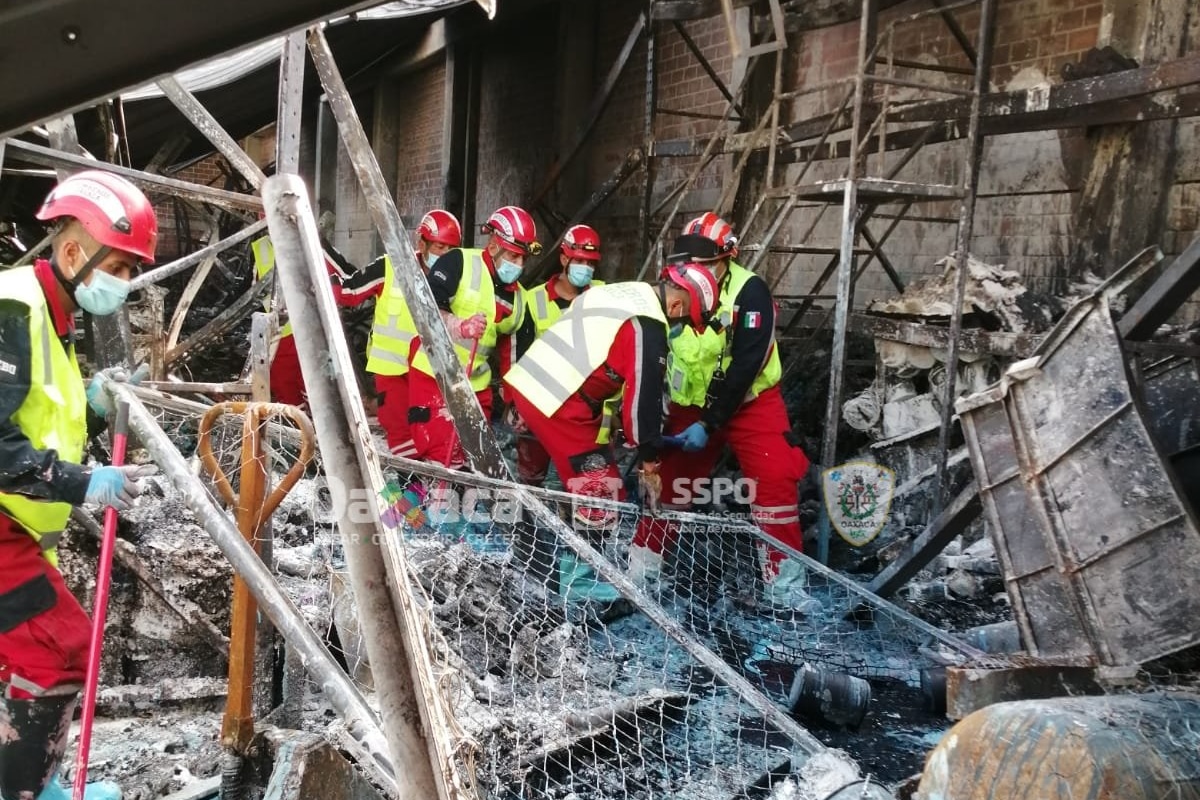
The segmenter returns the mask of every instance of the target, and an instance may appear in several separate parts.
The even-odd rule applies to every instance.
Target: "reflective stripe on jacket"
[[[529,289],[524,290],[526,295],[525,302],[534,325],[536,336],[541,336],[553,323],[557,321],[563,312],[556,301],[549,297],[548,281]],[[594,288],[605,285],[602,281],[593,280],[581,295]],[[557,276],[549,280],[557,280]]]
[[[704,407],[711,380],[719,364],[722,370],[727,369],[732,359],[727,350],[727,338],[733,335],[732,327],[737,323],[737,309],[736,300],[739,292],[754,273],[732,261],[721,291],[716,316],[723,327],[719,334],[711,325],[701,335],[689,326],[684,326],[682,333],[670,341],[670,354],[667,370],[668,388],[671,400],[679,405]],[[773,341],[768,355],[745,400],[752,399],[765,390],[779,383],[782,371],[777,345]]]
[[[269,236],[264,236],[252,241],[251,247],[255,262],[256,275],[259,281],[265,280],[275,267],[275,255],[272,242]],[[280,329],[278,334],[280,338],[291,336],[294,331],[289,320]],[[271,310],[271,294],[264,296],[263,308],[268,314]]]
[[[30,308],[30,387],[23,403],[11,419],[37,450],[56,450],[59,460],[81,464],[87,434],[86,423],[87,405],[86,394],[73,345],[65,347],[57,335],[48,305],[32,266],[7,269],[0,274],[0,298],[18,301]],[[71,510],[70,503],[38,500],[16,494],[0,492],[0,510],[21,524],[41,546],[48,561],[57,565],[56,547]]]
[[[410,366],[410,353],[417,331],[402,290],[389,256],[384,256],[385,275],[383,292],[376,302],[372,331],[368,347],[366,371],[376,374],[385,375],[402,375],[408,373]]]
[[[661,321],[665,328],[667,322],[657,293],[651,285],[640,282],[623,282],[593,288],[579,296],[553,325],[531,345],[529,349],[505,377],[506,381],[549,418],[581,387],[591,373],[604,363],[620,328],[630,318],[642,316]]]
[[[483,251],[479,249],[463,249],[463,273],[450,305],[450,312],[462,320],[481,312],[487,319],[487,327],[477,346],[469,380],[473,389],[477,392],[487,389],[491,379],[489,357],[496,344],[500,326],[496,322],[496,299],[495,290],[489,270],[483,260]],[[475,340],[450,336],[461,364],[465,369],[471,362],[471,355]],[[425,350],[422,346],[413,356],[411,367],[433,377],[433,370]],[[515,327],[517,323],[505,318],[506,325]]]

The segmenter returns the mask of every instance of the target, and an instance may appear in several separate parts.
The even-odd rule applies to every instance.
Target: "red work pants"
[[[409,373],[409,422],[417,458],[426,461],[433,461],[453,469],[465,466],[465,455],[451,415],[435,379],[419,370],[412,369]],[[484,420],[490,420],[492,412],[493,392],[489,387],[476,393],[484,414]]]
[[[409,422],[409,377],[406,373],[401,375],[375,375],[375,384],[378,401],[377,417],[386,434],[387,443],[391,454],[407,458],[415,458],[417,453]]]
[[[522,434],[517,438],[516,448],[518,475],[518,480],[523,483],[539,487],[543,486],[548,473],[551,457],[546,448],[539,439],[527,434]]]
[[[601,416],[594,413],[590,406],[574,394],[553,416],[547,417],[517,391],[512,391],[515,407],[534,438],[544,446],[562,481],[565,490],[576,495],[617,500],[625,500],[624,484],[615,460],[612,444],[597,444],[596,438],[600,430]],[[607,529],[616,522],[615,511],[580,506],[575,509],[575,520],[581,528]]]
[[[288,335],[279,340],[270,368],[269,375],[272,401],[307,409],[307,394],[303,378],[294,336]]]
[[[89,617],[67,589],[58,570],[46,561],[37,543],[10,517],[0,513],[0,680],[15,699],[30,699],[34,694],[21,688],[22,681],[28,681],[43,689],[69,684],[83,684],[91,632]]]
[[[809,460],[793,437],[780,389],[776,386],[765,391],[756,398],[743,404],[725,426],[711,435],[705,448],[698,452],[685,452],[674,447],[664,450],[661,468],[664,507],[685,510],[689,508],[694,497],[710,491],[709,487],[693,483],[697,479],[708,479],[726,443],[732,447],[744,477],[752,482],[751,514],[759,528],[778,541],[797,550],[803,550],[803,540],[799,517],[799,482],[808,470]],[[664,555],[673,545],[679,531],[675,523],[643,516],[639,521],[633,543]],[[676,435],[700,418],[703,409],[671,403],[664,429],[665,434]],[[768,581],[774,578],[778,564],[786,557],[782,552],[765,546],[759,549],[763,559],[764,576]]]

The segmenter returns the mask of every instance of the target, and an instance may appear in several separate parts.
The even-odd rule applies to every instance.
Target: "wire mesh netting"
[[[526,488],[391,457],[385,461],[388,484],[362,502],[378,504],[390,542],[403,547],[443,717],[451,722],[458,782],[479,797],[548,798],[767,797],[776,785],[793,781],[803,797],[824,781],[852,780],[858,772],[850,759],[831,754],[787,710],[802,707],[809,676],[821,676],[841,710],[814,701],[808,711],[827,722],[853,723],[856,710],[865,713],[870,692],[856,694],[851,679],[916,688],[923,668],[945,656],[962,658],[970,652],[947,636],[795,552],[788,555],[808,566],[802,610],[763,602],[755,545],[762,535],[743,519],[670,514],[677,536],[659,581],[637,586],[625,577],[629,546],[640,512],[632,505],[600,500],[591,504],[612,512],[612,528],[578,537],[570,526],[580,501],[568,494]],[[371,680],[340,553],[318,459],[303,501],[327,557],[331,603],[348,671],[368,696]],[[201,405],[143,393],[160,422],[186,455],[194,442]],[[227,475],[236,476],[242,443],[241,417],[227,414],[213,427],[212,450]],[[298,452],[294,427],[271,423],[264,433],[265,450],[278,477]]]

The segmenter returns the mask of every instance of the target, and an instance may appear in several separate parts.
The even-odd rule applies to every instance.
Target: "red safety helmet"
[[[104,246],[134,255],[144,263],[153,263],[157,244],[158,228],[156,213],[146,195],[132,183],[121,177],[98,170],[85,170],[64,179],[53,188],[35,215],[38,220],[47,221],[64,217],[72,217],[78,220],[90,236]]]
[[[599,261],[601,257],[600,252],[600,237],[594,229],[587,225],[577,224],[568,229],[564,235],[561,249],[563,254],[570,258],[591,261]]]
[[[690,314],[693,325],[698,332],[703,332],[716,310],[719,297],[719,289],[717,281],[711,270],[698,262],[682,262],[669,264],[663,269],[662,278],[687,291],[690,298]]]
[[[434,243],[439,243],[454,248],[461,247],[462,241],[462,233],[460,223],[452,213],[441,209],[434,209],[425,214],[417,228],[417,232],[421,239]]]
[[[688,222],[683,229],[683,235],[699,235],[711,240],[717,247],[720,258],[728,257],[735,258],[738,252],[737,248],[738,240],[734,234],[732,226],[715,213],[708,212]]]
[[[483,233],[496,236],[504,248],[518,254],[537,256],[542,252],[542,245],[537,241],[535,221],[528,212],[518,206],[505,206],[495,211],[481,228]]]

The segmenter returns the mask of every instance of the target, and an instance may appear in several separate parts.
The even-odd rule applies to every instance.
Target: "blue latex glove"
[[[120,511],[127,510],[141,493],[141,487],[136,483],[137,479],[154,474],[158,469],[153,465],[131,465],[118,467],[112,466],[101,466],[93,470],[86,490],[84,502],[104,506],[111,506]]]
[[[107,417],[115,412],[114,402],[105,385],[110,381],[139,385],[149,375],[149,364],[143,364],[131,375],[122,367],[112,367],[102,370],[94,375],[86,390],[86,397],[89,405],[96,414],[102,417]]]
[[[119,786],[111,782],[105,781],[85,784],[84,800],[120,800],[122,794]],[[72,793],[61,786],[56,775],[38,796],[37,800],[70,800]]]
[[[701,450],[706,446],[709,436],[707,431],[701,422],[695,422],[685,429],[677,438],[684,451],[689,452],[693,452]]]

